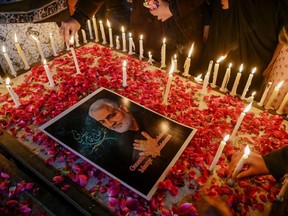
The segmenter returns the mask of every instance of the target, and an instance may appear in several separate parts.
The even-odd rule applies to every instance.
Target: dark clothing
[[[288,15],[288,0],[282,0],[277,1],[273,0],[259,0],[249,1],[243,0],[233,1],[229,1],[229,9],[225,10],[222,9],[220,0],[216,0],[214,6],[209,35],[203,58],[203,71],[206,70],[210,60],[216,61],[220,56],[227,54],[227,58],[221,63],[217,80],[217,85],[220,86],[224,76],[226,68],[230,62],[233,64],[232,72],[228,87],[231,90],[235,79],[236,73],[243,62],[244,68],[238,88],[238,94],[241,94],[247,81],[249,75],[253,67],[258,67],[254,76],[250,90],[259,90],[262,80],[262,74],[271,59],[275,48],[278,42],[278,34]]]
[[[272,152],[264,156],[263,157],[264,160],[266,165],[273,177],[277,180],[278,180],[282,177],[287,173],[288,173],[288,146],[285,147],[280,149]]]

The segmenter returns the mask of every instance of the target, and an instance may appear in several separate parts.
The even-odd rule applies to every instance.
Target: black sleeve
[[[272,152],[268,154],[263,156],[263,158],[267,167],[272,175],[276,180],[278,180],[282,177],[287,173],[288,173],[288,146],[285,147],[280,149]]]

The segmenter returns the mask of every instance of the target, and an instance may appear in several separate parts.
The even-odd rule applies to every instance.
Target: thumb
[[[246,169],[248,170],[245,170],[239,173],[236,177],[238,179],[244,178],[249,176],[253,175],[253,173],[251,169]]]

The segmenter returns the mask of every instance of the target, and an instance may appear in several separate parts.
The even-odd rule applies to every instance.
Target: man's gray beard
[[[120,129],[119,127],[118,127],[114,129],[113,126],[111,129],[119,133],[123,133],[127,131],[128,131],[132,124],[133,117],[131,113],[123,112],[125,116],[126,117],[122,120],[121,125]]]

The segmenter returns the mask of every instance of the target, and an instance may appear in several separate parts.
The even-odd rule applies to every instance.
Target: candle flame
[[[74,44],[74,36],[71,36],[70,41],[69,39],[69,44],[72,45]]]
[[[111,27],[109,20],[107,18],[107,24],[108,28],[112,28]]]
[[[127,61],[125,59],[123,62],[123,67],[125,68],[127,65]]]
[[[244,110],[243,112],[246,113],[250,110],[252,106],[252,101]]]
[[[122,25],[121,30],[124,34],[125,30],[123,26]]]
[[[244,153],[247,157],[250,153],[250,149],[248,145],[245,147]]]
[[[150,50],[148,53],[148,56],[151,56],[152,54]]]
[[[218,59],[217,59],[216,63],[219,63],[225,59],[227,55],[223,56],[222,56]]]
[[[15,32],[14,37],[15,43],[19,42],[18,41],[17,38],[17,34]]]
[[[174,54],[174,60],[177,60],[177,54]]]
[[[188,58],[190,58],[192,54],[194,47],[194,42],[193,42],[190,49],[188,54]]]
[[[241,64],[239,68],[239,69],[240,74],[243,70],[243,64]]]
[[[140,40],[143,40],[143,35],[141,34],[140,36]]]
[[[164,36],[163,40],[163,44],[167,43],[166,42],[166,38]]]
[[[7,77],[5,82],[6,82],[7,87],[9,84],[10,86],[10,79],[11,78]]]
[[[2,49],[3,53],[6,53],[6,48],[3,44]]]
[[[223,140],[225,141],[223,142],[227,142],[230,136],[229,134],[225,136]]]
[[[132,37],[132,33],[130,31],[129,35],[130,39]]]
[[[116,36],[116,39],[119,40],[119,36]]]
[[[173,76],[172,75],[174,71],[174,62],[173,60],[170,68],[169,75],[169,76]]]
[[[284,80],[282,80],[275,88],[275,90],[279,90],[283,84],[284,82]]]
[[[227,67],[231,68],[232,67],[232,63],[229,63],[229,66]]]
[[[31,35],[31,36],[36,42],[38,39],[35,35]]]
[[[254,91],[251,95],[253,98],[256,94],[256,91]]]
[[[251,74],[254,74],[256,72],[257,68],[255,66],[252,70]]]
[[[44,65],[48,64],[47,63],[46,59],[44,59],[43,62]]]

